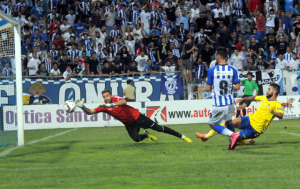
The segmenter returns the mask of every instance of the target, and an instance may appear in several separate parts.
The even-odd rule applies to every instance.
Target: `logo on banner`
[[[162,94],[173,95],[178,93],[183,92],[182,82],[181,81],[180,73],[177,74],[177,75],[166,77],[163,75],[161,75],[161,88]]]
[[[282,107],[283,107],[285,112],[287,113],[291,112],[289,113],[293,113],[292,109],[293,110],[294,109],[293,102],[296,100],[293,98],[287,98],[287,102],[283,103],[282,102]]]
[[[159,122],[163,122],[167,123],[167,111],[166,106],[162,107],[158,106],[153,106],[151,107],[146,107],[146,113],[147,117],[151,119],[157,123]]]

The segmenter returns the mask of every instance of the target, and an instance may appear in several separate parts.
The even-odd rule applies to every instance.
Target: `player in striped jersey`
[[[209,115],[209,123],[210,127],[218,133],[226,136],[231,137],[232,141],[229,149],[232,150],[235,143],[239,136],[239,134],[236,134],[234,126],[232,123],[232,117],[235,110],[234,101],[233,89],[239,90],[240,88],[238,72],[234,67],[227,64],[227,57],[228,59],[226,48],[220,47],[217,51],[216,55],[216,59],[219,65],[213,67],[208,70],[207,76],[206,91],[212,91],[212,97],[213,101],[211,111]],[[227,127],[220,126],[220,124],[225,122]],[[198,138],[202,138],[200,133],[196,133]]]

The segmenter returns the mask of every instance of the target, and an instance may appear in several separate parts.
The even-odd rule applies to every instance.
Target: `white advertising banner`
[[[81,109],[77,108],[76,111],[70,114],[65,112],[62,105],[31,105],[27,106],[24,106],[24,126],[25,130],[38,129],[66,128],[85,127],[123,126],[123,124],[109,115],[104,113],[101,113],[93,115],[86,115]],[[134,107],[151,119],[163,125],[199,123],[208,123],[212,100],[210,99],[206,99],[204,100],[192,100],[170,101],[145,102],[145,106],[143,109],[141,103],[127,103]],[[300,117],[300,96],[281,96],[277,98],[282,104],[285,113],[284,118],[291,118]],[[16,130],[17,128],[15,106],[3,106],[3,116],[4,130]],[[255,112],[259,106],[260,102],[252,102],[246,110],[247,114]],[[94,108],[98,105],[94,103],[85,105],[89,108]],[[236,114],[234,114],[232,118],[234,119]],[[236,109],[239,107],[236,104]]]
[[[172,101],[158,102],[145,102],[146,113],[147,117],[148,117],[160,124],[178,124],[201,123],[207,123],[209,118],[209,112],[210,114],[212,99],[207,99],[203,100],[188,100],[176,101],[170,102]],[[281,103],[284,109],[285,113],[284,118],[300,117],[300,96],[281,96],[277,98]],[[260,102],[252,102],[246,109],[247,114],[256,112],[256,111],[260,104]],[[237,113],[235,112],[232,118],[234,119]],[[236,104],[236,111],[239,106]]]
[[[123,124],[119,121],[115,119],[111,116],[105,113],[100,113],[93,115],[88,115],[81,110],[80,108],[76,108],[76,112],[70,113],[64,112],[63,105],[25,105],[24,108],[24,130],[41,129],[68,128],[83,127],[94,127],[117,126],[122,126]],[[3,106],[3,114],[4,130],[17,130],[17,119],[16,110],[15,106]],[[137,103],[133,102],[134,103],[127,103],[141,111],[141,103]],[[85,104],[86,107],[91,108],[95,108],[98,104],[95,103],[91,104]]]

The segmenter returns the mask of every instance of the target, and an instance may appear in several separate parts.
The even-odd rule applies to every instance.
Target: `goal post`
[[[1,11],[0,12],[0,36],[1,40],[0,43],[2,43],[0,50],[0,57],[2,53],[6,56],[14,57],[15,61],[15,87],[16,109],[17,117],[16,121],[17,127],[17,145],[20,146],[24,145],[24,130],[23,107],[23,97],[22,76],[22,72],[21,49],[21,41],[20,24],[17,20]]]

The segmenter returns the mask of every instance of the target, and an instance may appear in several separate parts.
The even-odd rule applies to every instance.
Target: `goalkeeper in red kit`
[[[150,138],[153,141],[157,141],[157,139],[154,135],[150,135],[148,131],[142,134],[139,134],[140,128],[147,129],[149,128],[156,131],[170,134],[182,139],[187,142],[192,142],[192,140],[184,135],[179,133],[172,129],[159,125],[141,113],[136,109],[128,105],[125,99],[116,95],[112,95],[109,90],[103,90],[102,95],[105,103],[100,104],[99,106],[94,109],[89,109],[84,106],[84,99],[80,100],[75,100],[76,106],[80,108],[89,115],[96,114],[100,112],[104,112],[112,116],[122,122],[125,126],[128,133],[132,139],[136,142],[142,141],[146,138]]]

